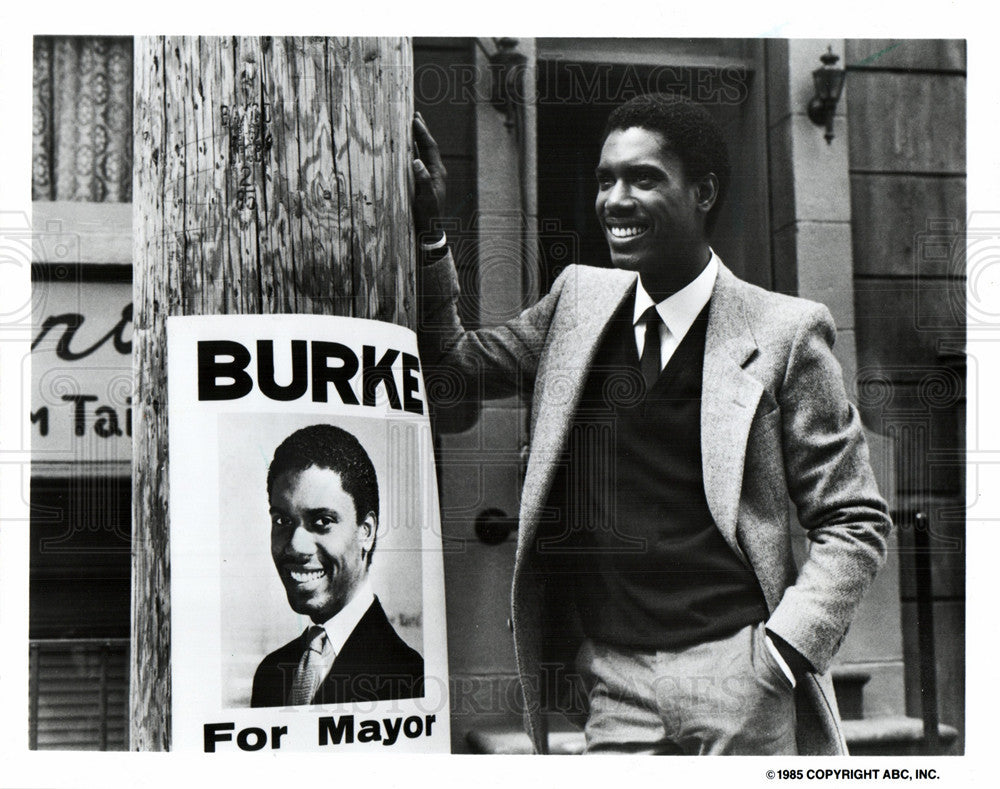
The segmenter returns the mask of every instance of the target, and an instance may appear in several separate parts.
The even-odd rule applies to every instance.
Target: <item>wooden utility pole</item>
[[[412,52],[408,39],[249,38],[137,38],[135,63],[134,302],[135,429],[133,447],[133,541],[130,693],[131,749],[164,750],[170,746],[170,601],[165,321],[169,315],[313,313],[373,318],[414,326],[414,244],[408,195],[410,123],[412,112]]]

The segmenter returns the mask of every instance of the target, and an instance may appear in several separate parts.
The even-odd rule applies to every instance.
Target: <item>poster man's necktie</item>
[[[655,306],[650,306],[644,312],[640,319],[646,326],[644,345],[642,355],[640,359],[640,370],[646,385],[646,392],[650,390],[659,376],[661,371],[660,327],[662,320],[656,310]]]
[[[319,688],[330,664],[329,655],[331,647],[324,628],[317,625],[312,625],[307,629],[305,637],[308,641],[308,645],[299,663],[295,673],[289,703],[293,705],[303,705],[311,703],[313,697]]]

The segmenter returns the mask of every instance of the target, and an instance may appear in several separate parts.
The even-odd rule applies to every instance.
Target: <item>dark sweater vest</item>
[[[558,516],[559,527],[543,542],[554,575],[573,585],[576,604],[585,633],[592,638],[623,647],[670,649],[720,638],[767,618],[767,609],[758,581],[727,544],[711,517],[704,491],[700,436],[701,389],[708,307],[697,318],[654,385],[646,392],[639,369],[632,322],[633,299],[627,299],[600,342],[570,433],[565,461],[548,502]]]

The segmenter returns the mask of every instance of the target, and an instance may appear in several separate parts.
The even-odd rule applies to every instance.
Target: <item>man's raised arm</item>
[[[467,331],[462,324],[456,307],[460,292],[455,266],[439,221],[446,193],[445,180],[447,173],[437,144],[419,113],[413,119],[415,155],[412,166],[414,181],[413,209],[415,230],[419,246],[417,273],[418,342],[425,371],[433,370],[450,380],[459,375],[473,396],[493,398],[526,393],[533,385],[539,359],[566,275],[560,276],[549,293],[533,306],[500,326]]]
[[[412,165],[415,186],[413,204],[414,224],[418,243],[422,254],[420,263],[433,262],[446,254],[446,239],[439,225],[440,214],[445,201],[447,172],[440,155],[439,148],[420,113],[416,113],[413,120],[413,129],[415,150]]]

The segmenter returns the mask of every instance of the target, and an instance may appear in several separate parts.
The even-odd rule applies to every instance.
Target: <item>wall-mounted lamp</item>
[[[833,129],[835,111],[843,89],[846,73],[844,69],[837,68],[836,64],[840,58],[832,52],[832,47],[828,47],[828,52],[820,56],[823,66],[812,72],[815,94],[809,103],[807,108],[808,116],[813,123],[825,126],[826,131],[824,136],[829,146],[834,138]]]

